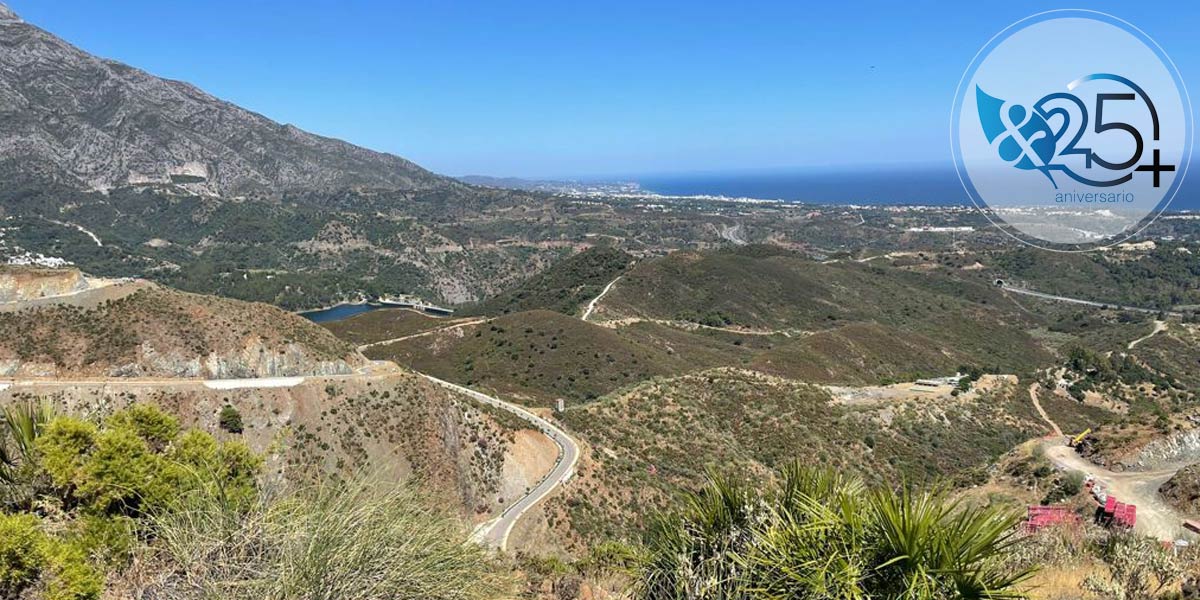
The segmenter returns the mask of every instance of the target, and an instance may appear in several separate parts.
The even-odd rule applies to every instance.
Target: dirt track
[[[1159,487],[1174,475],[1182,466],[1157,471],[1115,472],[1094,464],[1081,456],[1066,444],[1066,439],[1061,429],[1041,407],[1037,393],[1039,385],[1035,383],[1029,389],[1030,398],[1039,414],[1051,427],[1055,434],[1042,445],[1047,457],[1059,468],[1089,474],[1112,495],[1123,502],[1137,505],[1137,520],[1134,531],[1165,541],[1173,541],[1180,538],[1196,539],[1194,535],[1183,529],[1182,522],[1184,517],[1162,499],[1158,492]]]
[[[1091,463],[1061,442],[1045,444],[1046,456],[1058,467],[1090,474],[1120,501],[1137,505],[1137,520],[1135,531],[1161,540],[1168,541],[1191,536],[1181,526],[1183,517],[1163,501],[1157,489],[1177,472],[1177,468],[1156,471],[1128,472],[1117,473]]]

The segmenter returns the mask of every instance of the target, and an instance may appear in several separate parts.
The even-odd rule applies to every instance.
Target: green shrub
[[[192,490],[218,491],[230,501],[240,505],[246,505],[256,495],[256,478],[262,459],[240,442],[219,443],[208,433],[191,429],[181,434],[177,420],[151,405],[135,405],[110,417],[101,428],[72,417],[59,417],[51,421],[37,443],[44,467],[65,503],[82,505],[92,515],[136,515],[167,506]]]
[[[132,552],[135,541],[134,531],[136,524],[132,518],[120,515],[111,516],[83,515],[76,520],[71,529],[69,539],[89,556],[94,558],[99,564],[114,567],[122,566],[127,562]]]
[[[46,587],[45,600],[94,600],[100,597],[104,581],[103,575],[88,561],[86,553],[77,544],[57,542],[48,544],[46,555],[48,559],[45,571]]]
[[[0,598],[15,598],[26,588],[36,581],[46,561],[44,552],[45,538],[40,529],[39,519],[32,514],[0,515]]]
[[[60,416],[51,421],[37,440],[36,445],[41,457],[43,467],[49,475],[54,485],[64,488],[76,485],[80,481],[87,454],[93,449],[98,431],[95,425],[73,417]]]
[[[136,511],[143,505],[156,505],[173,493],[163,485],[162,477],[164,466],[160,458],[152,452],[146,441],[132,431],[125,429],[114,429],[101,432],[97,437],[93,451],[88,455],[76,487],[77,496],[86,501],[91,509],[99,513],[116,513]]]
[[[239,434],[243,432],[243,422],[242,417],[239,411],[231,405],[226,404],[222,409],[219,416],[219,426],[224,430],[230,433]]]
[[[1018,514],[992,509],[965,508],[936,492],[914,492],[884,488],[870,491],[858,478],[793,465],[783,470],[780,484],[761,491],[719,479],[684,500],[682,506],[664,516],[650,534],[636,588],[637,597],[646,600],[717,598],[759,599],[806,598],[907,598],[918,600],[953,598],[1020,598],[1017,587],[1030,572],[1009,565],[1005,557],[1014,544]]]

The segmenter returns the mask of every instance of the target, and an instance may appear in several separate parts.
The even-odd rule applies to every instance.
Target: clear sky
[[[962,71],[987,39],[1015,20],[1057,6],[1043,2],[850,2],[760,2],[532,1],[526,2],[233,0],[1,0],[26,19],[95,54],[129,63],[161,76],[185,80],[229,101],[302,128],[404,156],[441,173],[558,177],[920,163],[951,167],[948,134],[950,105]],[[1107,11],[1142,28],[1171,54],[1186,80],[1200,81],[1200,7],[1194,2],[1119,1],[1072,6]]]

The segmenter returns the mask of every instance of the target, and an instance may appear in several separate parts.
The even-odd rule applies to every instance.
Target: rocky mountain
[[[261,190],[357,188],[421,189],[447,184],[450,180],[433,174],[402,158],[308,133],[290,125],[282,124],[214,97],[187,83],[159,78],[125,64],[93,56],[24,20],[0,3],[0,177],[8,184],[53,182],[76,189],[103,191],[132,184],[174,185],[202,195],[229,195]]]

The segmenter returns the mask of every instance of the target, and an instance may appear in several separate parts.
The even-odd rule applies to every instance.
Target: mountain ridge
[[[458,184],[449,178],[432,173],[399,156],[367,149],[278,122],[211,95],[190,83],[158,77],[124,63],[94,56],[24,20],[0,3],[0,151],[0,174],[10,182],[59,184],[81,190],[102,191],[129,185],[178,186],[193,194],[226,195],[262,191],[351,188],[423,189]]]

